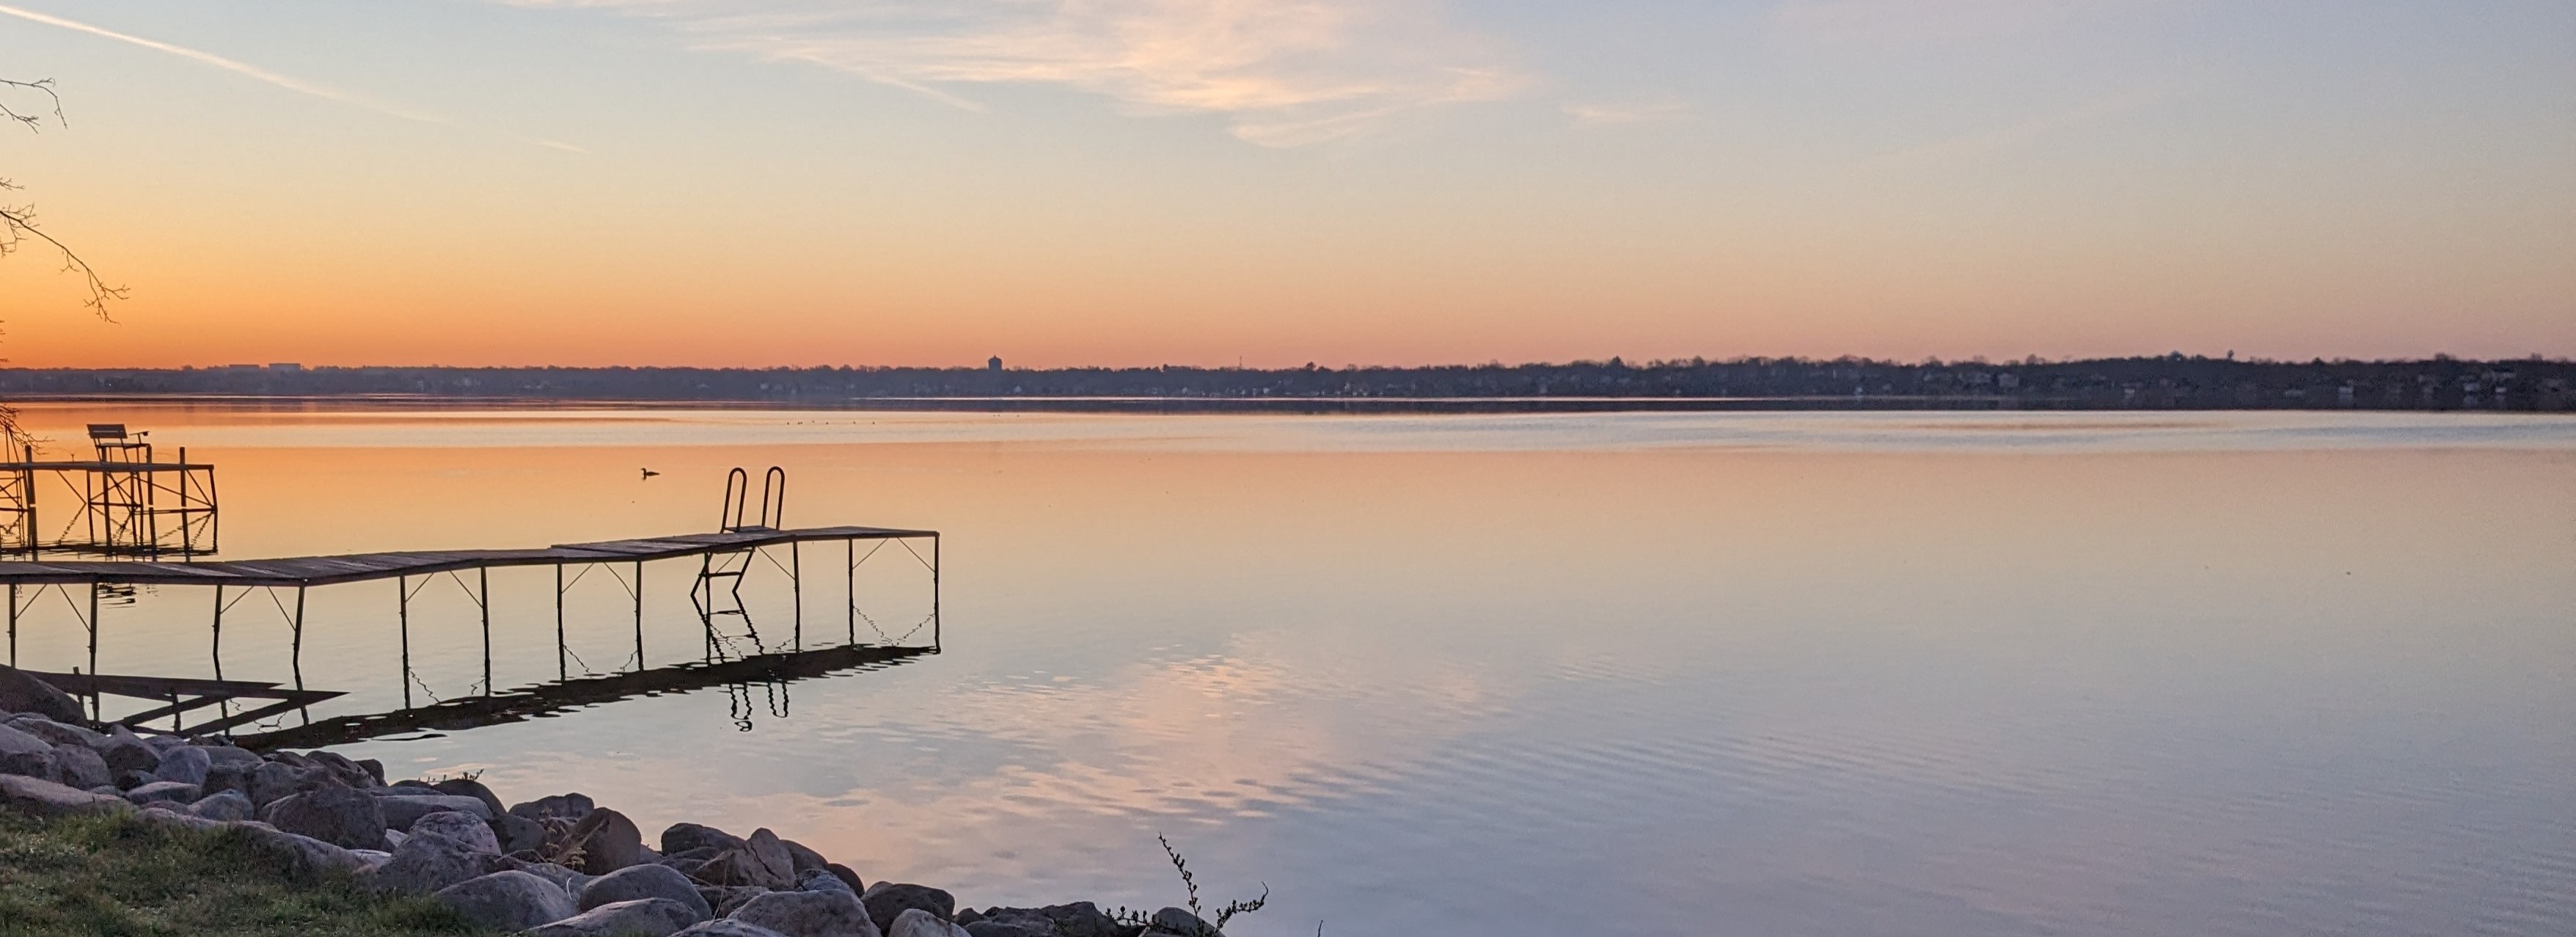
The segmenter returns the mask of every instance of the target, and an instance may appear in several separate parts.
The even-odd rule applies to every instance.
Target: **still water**
[[[1213,899],[1273,893],[1234,933],[1800,935],[2576,934],[2576,420],[2469,416],[2250,414],[1711,414],[1311,417],[598,410],[500,411],[44,404],[27,417],[66,444],[84,421],[123,420],[220,467],[224,559],[374,550],[526,546],[712,529],[725,468],[787,467],[790,523],[928,527],[944,531],[943,652],[873,672],[630,700],[540,720],[354,745],[407,776],[477,771],[509,800],[578,789],[656,829],[676,820],[776,829],[877,878],[940,884],[973,906],[1081,900],[1156,907],[1180,897],[1153,836],[1171,836]],[[303,670],[345,710],[398,705],[403,687],[388,582],[315,590]],[[210,675],[206,589],[162,588],[106,611],[105,672]],[[413,600],[413,693],[453,697],[482,679],[472,600],[448,583]],[[507,688],[555,676],[550,570],[494,573],[496,683]],[[585,578],[568,599],[575,671],[631,664],[633,615],[623,586]],[[859,568],[863,639],[916,626],[929,607],[922,566],[881,552]],[[703,653],[704,631],[684,595],[694,563],[648,572],[647,658],[662,663]],[[228,613],[222,664],[232,678],[287,679],[285,625],[254,596]],[[19,651],[30,668],[71,669],[86,651],[69,610],[30,611]],[[807,551],[807,635],[844,627],[838,546]],[[762,564],[744,590],[764,642],[794,619],[781,571]]]

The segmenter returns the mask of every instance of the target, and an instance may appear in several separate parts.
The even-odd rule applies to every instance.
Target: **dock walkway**
[[[137,561],[0,561],[0,584],[197,585],[260,587],[308,587],[497,567],[646,561],[703,556],[805,542],[937,538],[936,531],[850,526],[783,529],[748,528],[737,531],[559,545],[546,548],[384,552],[235,561],[167,562]]]

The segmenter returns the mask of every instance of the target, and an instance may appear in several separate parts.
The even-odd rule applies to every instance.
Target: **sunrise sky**
[[[965,364],[1380,364],[1745,355],[2078,356],[2185,351],[2269,356],[2576,355],[2576,5],[2562,0],[1757,0],[1443,3],[1399,0],[0,0],[0,77],[57,81],[68,125],[0,135],[0,170],[46,225],[133,293],[107,325],[83,314],[78,282],[34,246],[0,260],[0,354],[18,366],[166,366],[279,361],[349,364]]]

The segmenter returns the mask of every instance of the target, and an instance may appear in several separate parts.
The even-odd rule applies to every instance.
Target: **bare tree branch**
[[[0,206],[0,257],[16,252],[30,236],[58,251],[63,261],[62,272],[78,274],[88,294],[82,305],[104,320],[113,321],[108,308],[110,302],[127,298],[130,292],[125,286],[110,286],[90,264],[68,245],[39,228],[32,205]],[[18,90],[43,93],[57,126],[67,125],[53,80],[48,78],[32,81],[0,79],[0,91]],[[13,108],[5,96],[0,96],[0,118],[17,123],[33,132],[41,132],[44,112],[26,113]],[[13,191],[21,188],[8,179],[0,178],[0,191]]]

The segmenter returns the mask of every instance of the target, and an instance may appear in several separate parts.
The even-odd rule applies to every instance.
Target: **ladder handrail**
[[[786,474],[783,467],[772,465],[764,475],[763,496],[763,511],[760,526],[775,529],[783,526],[784,504],[786,489]],[[775,484],[774,496],[772,489],[773,480]]]
[[[748,489],[748,476],[744,469],[738,467],[731,469],[727,477],[724,498],[720,506],[719,532],[729,532],[740,528]]]

